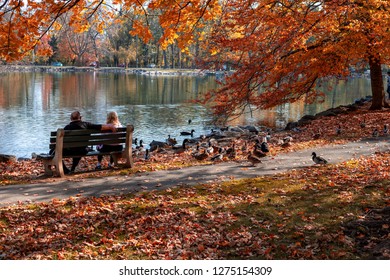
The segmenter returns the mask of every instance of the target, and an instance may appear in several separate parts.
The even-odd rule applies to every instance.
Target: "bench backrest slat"
[[[122,141],[125,141],[126,137],[126,133],[125,132],[121,132],[119,133],[115,133],[95,134],[88,134],[75,136],[71,135],[67,135],[65,134],[63,142],[65,143],[69,142],[88,141],[96,141],[113,140],[117,139],[121,141],[120,142],[117,143],[123,143]],[[56,137],[52,137],[51,139],[50,137],[50,143],[55,144],[56,142]]]
[[[81,147],[88,146],[107,144],[108,145],[122,144],[126,144],[126,128],[118,128],[116,132],[107,131],[87,130],[64,130],[63,144],[63,148]],[[51,133],[49,149],[55,149],[56,143],[56,139],[57,131]]]
[[[87,129],[82,129],[78,130],[65,130],[65,135],[79,135],[92,134],[109,133],[113,133],[110,131],[103,131]],[[117,127],[117,132],[126,132],[126,128],[124,127],[119,127],[118,129]],[[57,133],[57,131],[52,131],[50,134],[50,136],[55,138]]]

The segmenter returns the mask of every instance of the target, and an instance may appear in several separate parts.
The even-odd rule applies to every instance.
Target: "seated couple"
[[[79,111],[72,112],[70,117],[71,121],[69,124],[64,127],[64,130],[74,130],[87,129],[106,130],[110,130],[113,132],[115,132],[117,128],[122,126],[119,121],[118,116],[116,112],[109,112],[107,115],[107,119],[106,124],[93,124],[89,122],[82,121],[82,117]],[[88,147],[77,147],[75,148],[67,148],[63,150],[64,155],[78,154],[83,155],[87,154],[89,150]],[[122,151],[123,147],[122,145],[118,144],[117,145],[113,144],[114,145],[100,145],[97,147],[98,151],[106,152],[117,151]],[[69,174],[74,172],[78,164],[82,157],[74,157],[70,171],[66,166],[64,162],[63,163],[64,174]],[[96,169],[101,169],[101,164],[103,156],[99,154]],[[114,160],[112,156],[110,156],[110,160],[109,167],[113,167]]]

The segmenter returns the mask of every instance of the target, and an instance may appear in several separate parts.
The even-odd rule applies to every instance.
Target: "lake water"
[[[211,122],[212,118],[204,107],[189,102],[200,94],[216,87],[215,76],[161,76],[118,73],[84,72],[80,73],[59,72],[53,73],[30,72],[24,73],[0,73],[0,154],[8,154],[30,158],[32,153],[43,153],[48,152],[50,132],[66,125],[69,121],[70,112],[78,109],[82,114],[84,120],[96,123],[104,123],[108,111],[116,111],[122,124],[133,124],[135,128],[134,137],[143,140],[146,145],[153,140],[164,141],[170,135],[177,138],[180,144],[184,137],[179,135],[181,131],[195,129],[195,136],[209,133],[212,127]],[[357,99],[371,94],[370,81],[363,77],[340,82],[334,90],[327,92],[325,102],[318,104],[306,104],[302,102],[280,106],[272,110],[256,112],[252,115],[246,115],[234,121],[232,125],[249,124],[264,124],[268,126],[284,127],[287,122],[297,120],[307,114],[313,114],[330,108],[352,103]],[[187,123],[191,118],[191,124]]]

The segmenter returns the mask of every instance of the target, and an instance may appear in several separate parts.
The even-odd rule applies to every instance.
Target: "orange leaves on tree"
[[[133,23],[133,28],[130,32],[130,34],[134,36],[138,36],[146,43],[150,41],[153,37],[153,36],[149,28],[144,23],[139,20],[134,20]]]

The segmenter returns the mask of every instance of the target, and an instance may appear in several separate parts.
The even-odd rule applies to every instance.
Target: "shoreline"
[[[299,120],[287,123],[286,127],[273,132],[292,132],[299,131],[301,127],[308,125],[313,121],[319,118],[324,117],[336,117],[339,115],[348,114],[362,109],[371,102],[371,97],[367,96],[366,98],[362,98],[349,105],[341,105],[337,107],[328,109],[324,111],[318,113],[314,115],[306,115],[302,116]],[[238,125],[229,127],[232,132],[240,132],[244,133],[246,129],[248,133],[252,133],[256,132],[259,133],[267,131],[273,128],[266,127],[259,125],[252,125],[242,126]],[[18,157],[15,155],[10,154],[0,153],[0,162],[14,162],[28,160],[32,160],[33,158]],[[35,152],[32,153],[35,154]]]
[[[103,67],[81,66],[57,66],[35,65],[0,65],[0,73],[21,72],[45,72],[49,73],[62,72],[86,72],[109,73],[119,73],[134,74],[145,75],[168,76],[196,76],[219,75],[224,75],[230,71],[219,71],[196,69],[182,69],[160,68],[149,68],[143,67],[135,68],[113,67]]]

